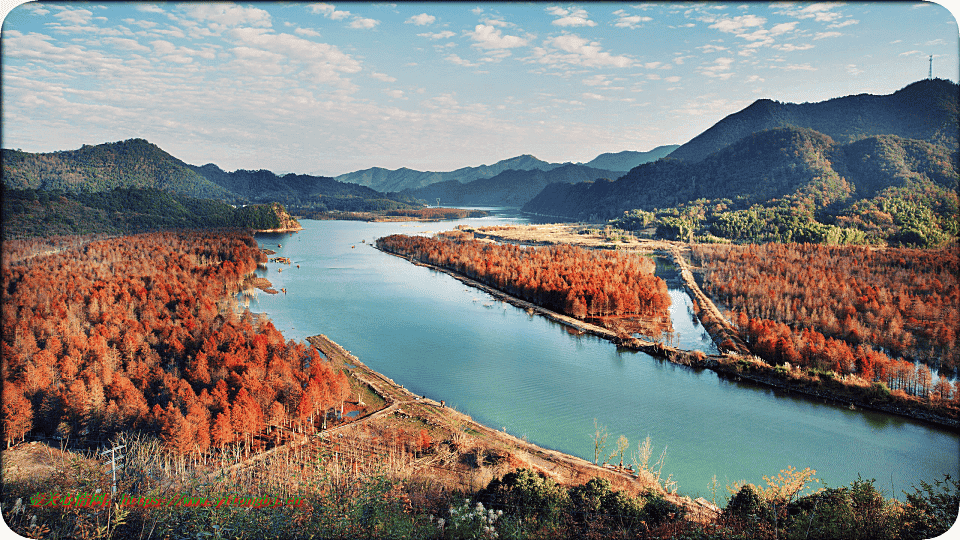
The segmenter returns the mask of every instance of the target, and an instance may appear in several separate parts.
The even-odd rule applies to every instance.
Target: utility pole
[[[112,498],[116,498],[116,473],[118,469],[122,469],[124,465],[122,462],[124,457],[121,451],[127,445],[121,445],[101,452],[101,455],[110,453],[110,459],[109,463],[111,467],[112,481]]]

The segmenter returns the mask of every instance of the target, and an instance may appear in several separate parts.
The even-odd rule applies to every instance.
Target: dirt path
[[[323,431],[325,436],[354,428],[358,424],[373,422],[408,408],[429,409],[433,416],[437,416],[452,430],[468,430],[476,433],[475,439],[486,439],[497,445],[508,447],[515,457],[526,464],[546,473],[559,482],[569,484],[582,482],[594,476],[615,477],[621,482],[638,486],[653,487],[653,480],[649,478],[639,478],[628,471],[599,466],[581,458],[553,450],[543,448],[502,431],[494,429],[474,421],[470,416],[445,406],[435,400],[417,395],[385,376],[371,369],[339,345],[323,335],[308,337],[307,340],[333,362],[348,366],[352,376],[362,383],[366,384],[387,401],[387,407],[351,422]]]

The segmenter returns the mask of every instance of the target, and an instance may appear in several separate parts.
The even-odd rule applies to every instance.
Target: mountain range
[[[281,176],[265,170],[225,172],[214,164],[189,165],[141,138],[49,153],[2,150],[3,186],[8,189],[93,193],[122,189],[156,189],[187,196],[241,204],[274,201],[307,211],[344,210],[392,210],[436,202],[437,197],[446,205],[522,205],[525,212],[575,220],[602,221],[621,218],[625,213],[656,212],[658,224],[677,230],[730,234],[732,224],[749,222],[762,229],[785,216],[807,228],[802,235],[780,234],[774,238],[824,238],[842,228],[850,239],[888,227],[904,238],[927,238],[916,245],[958,235],[958,84],[933,78],[913,83],[890,95],[860,94],[814,103],[791,104],[762,99],[723,119],[682,146],[660,146],[650,151],[603,154],[586,163],[549,163],[527,154],[486,165],[443,172],[372,168],[332,178],[288,173]]]
[[[640,165],[617,179],[570,184],[558,183],[550,185],[523,207],[523,211],[577,220],[608,220],[635,209],[650,211],[705,200],[725,200],[730,209],[744,209],[756,204],[775,206],[788,199],[808,201],[812,212],[841,212],[860,201],[880,196],[912,197],[909,193],[932,193],[945,213],[956,207],[958,184],[958,85],[949,81],[924,79],[887,96],[861,95],[797,105],[761,100],[727,117],[670,154],[667,158]]]
[[[438,198],[443,205],[478,206],[522,206],[532,199],[549,184],[558,182],[570,184],[602,178],[615,178],[623,173],[598,169],[582,165],[568,163],[544,170],[540,169],[522,170],[509,169],[489,178],[482,178],[465,183],[455,180],[449,180],[428,185],[422,188],[402,191],[401,194],[431,202]]]
[[[790,104],[764,99],[759,99],[743,110],[726,117],[670,154],[671,158],[697,162],[728,145],[754,133],[779,127],[798,127],[811,129],[829,136],[838,143],[849,143],[873,135],[895,135],[902,138],[920,140],[955,148],[958,142],[957,105],[957,85],[947,80],[929,79],[916,82],[890,95],[876,95],[864,94],[840,97],[817,103]]]
[[[492,178],[507,171],[537,171],[548,172],[571,163],[551,163],[543,161],[531,155],[525,154],[487,165],[461,168],[453,171],[443,172],[420,171],[407,168],[392,170],[376,167],[343,174],[335,177],[337,181],[355,183],[385,192],[412,192],[425,186],[453,182],[465,184],[484,178]],[[589,162],[575,165],[623,173],[638,165],[664,157],[679,147],[677,144],[657,147],[647,152],[629,151],[602,154]]]
[[[489,165],[463,168],[447,172],[423,172],[404,168],[393,170],[374,168],[341,175],[336,178],[290,173],[279,175],[267,170],[239,170],[228,172],[211,163],[200,166],[187,164],[144,139],[135,139],[84,147],[77,150],[40,153],[3,150],[3,183],[9,189],[57,190],[70,193],[107,191],[118,188],[158,189],[193,197],[215,199],[235,204],[279,202],[290,207],[314,211],[335,210],[359,211],[399,209],[417,205],[418,200],[435,201],[438,197],[447,204],[521,206],[552,182],[577,182],[605,177],[614,178],[638,164],[664,156],[677,146],[659,147],[649,152],[627,151],[599,156],[589,163],[608,163],[610,170],[595,169],[588,165],[548,163],[530,155],[522,155]]]

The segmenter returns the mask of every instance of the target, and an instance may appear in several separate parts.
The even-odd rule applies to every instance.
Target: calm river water
[[[453,229],[457,224],[490,225],[527,222],[514,214],[500,213],[493,217],[436,223],[378,223],[302,220],[303,232],[257,235],[259,244],[293,260],[293,265],[270,264],[262,274],[289,294],[259,295],[249,309],[267,314],[289,340],[323,333],[359,357],[364,363],[417,393],[447,403],[483,423],[547,447],[593,460],[594,421],[608,428],[610,452],[620,434],[630,439],[630,452],[636,452],[638,442],[650,435],[656,458],[666,448],[664,475],[671,474],[683,495],[711,497],[711,477],[717,476],[719,502],[728,495],[724,487],[739,480],[763,485],[763,475],[773,476],[788,466],[813,468],[824,485],[838,487],[861,477],[877,479],[877,487],[898,498],[920,480],[931,482],[946,473],[960,477],[960,436],[895,416],[857,411],[718,378],[715,373],[673,365],[641,353],[619,351],[610,343],[591,336],[573,336],[562,326],[498,301],[447,276],[377,251],[369,245],[377,238],[395,233],[418,234]],[[674,324],[681,347],[713,351],[713,344],[692,315],[688,296],[681,291],[672,291]]]

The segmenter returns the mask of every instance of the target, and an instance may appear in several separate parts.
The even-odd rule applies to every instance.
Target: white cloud
[[[752,15],[753,14],[721,19],[708,27],[719,30],[726,33],[741,34],[748,28],[759,27],[763,26],[767,22],[765,18]]]
[[[402,90],[396,89],[392,89],[394,90],[384,90],[384,93],[389,96],[396,99],[403,99],[404,97],[404,93]]]
[[[453,31],[442,31],[437,33],[426,33],[416,34],[420,37],[424,37],[432,40],[445,39],[452,37],[456,35]]]
[[[476,43],[472,46],[484,49],[508,49],[527,45],[528,40],[517,36],[507,35],[503,35],[500,30],[493,26],[480,24],[471,32],[465,34]]]
[[[61,11],[53,16],[64,23],[68,23],[76,25],[84,24],[88,24],[93,14],[90,11],[82,9],[73,9],[57,6]]]
[[[147,13],[164,14],[168,14],[162,8],[156,5],[152,4],[141,4],[139,3],[135,5],[135,10]]]
[[[808,63],[802,64],[789,64],[785,66],[771,66],[772,69],[781,69],[787,71],[816,71],[817,69]]]
[[[350,16],[350,11],[339,11],[335,9],[335,6],[326,3],[310,4],[308,7],[312,13],[324,15],[323,16],[332,20],[341,20]]]
[[[449,62],[467,67],[476,67],[480,64],[470,62],[462,58],[455,54],[451,54],[444,58]]]
[[[296,28],[294,31],[296,34],[301,35],[313,37],[320,37],[321,35],[320,33],[312,29],[306,28]]]
[[[828,27],[831,28],[839,28],[848,26],[856,24],[859,24],[860,20],[849,19],[842,22],[830,24]]]
[[[593,67],[609,66],[614,67],[627,67],[633,65],[633,60],[626,56],[615,56],[601,50],[599,43],[589,41],[574,34],[563,34],[543,41],[547,48],[535,47],[532,58],[539,63],[550,64],[556,64],[565,63]]]
[[[803,44],[799,45],[788,43],[789,44],[775,45],[774,44],[773,48],[781,51],[788,52],[803,50],[808,50],[814,47],[812,44]]]
[[[370,74],[370,76],[379,80],[386,82],[395,82],[397,78],[381,73],[377,73],[375,72]]]
[[[21,5],[23,8],[31,11],[35,15],[42,16],[50,13],[49,9],[44,9],[40,4],[34,3],[29,3]]]
[[[832,10],[839,6],[838,4],[822,3],[817,3],[815,4],[809,5],[801,9],[796,16],[799,18],[813,18],[819,22],[831,22],[841,17],[840,13],[834,13]]]
[[[370,29],[375,27],[381,22],[374,19],[357,17],[348,25],[350,28],[359,29]]]
[[[242,45],[232,50],[234,55],[246,60],[256,59],[261,60],[258,67],[275,74],[280,69],[297,72],[303,77],[316,84],[330,84],[345,89],[351,88],[351,83],[342,76],[362,71],[361,64],[349,55],[344,53],[336,46],[304,39],[291,34],[276,34],[266,30],[251,28],[239,28],[229,31],[227,35]],[[243,63],[231,66],[237,71],[243,73],[245,68]],[[270,61],[275,62],[277,66],[266,65]],[[277,55],[270,60],[267,55]]]
[[[150,52],[151,49],[141,44],[135,40],[126,38],[108,37],[103,39],[104,43],[118,48],[127,51]]]
[[[839,32],[820,32],[815,35],[813,39],[816,40],[828,38],[841,36],[843,34]]]
[[[226,27],[242,26],[271,27],[271,18],[269,12],[253,7],[245,7],[234,4],[221,4],[200,3],[190,5],[186,13],[191,17],[199,20],[210,21]]]
[[[566,9],[556,6],[545,9],[550,13],[559,18],[552,21],[553,25],[565,27],[571,26],[575,27],[580,26],[596,26],[596,22],[589,20],[587,11],[581,8]]]
[[[589,86],[609,86],[613,82],[608,79],[606,75],[598,74],[584,80],[583,83]]]
[[[848,73],[853,76],[857,76],[862,73],[864,73],[864,70],[860,69],[855,65],[857,64],[848,64],[846,67],[847,74]]]
[[[700,49],[703,53],[713,53],[723,51],[727,51],[728,49],[727,47],[716,45],[711,44],[707,44],[696,48]]]
[[[734,62],[734,58],[722,57],[714,60],[713,64],[701,66],[698,71],[702,74],[714,78],[719,78],[723,80],[730,78],[734,73],[730,72],[731,66]]]
[[[411,23],[420,26],[431,24],[435,22],[436,17],[423,12],[422,14],[412,16],[404,23]]]
[[[635,29],[640,27],[641,23],[645,22],[649,22],[653,20],[651,17],[636,15],[632,15],[620,14],[618,18],[614,22],[614,26],[622,28],[626,28]]]
[[[772,35],[777,35],[781,34],[795,30],[795,27],[800,23],[797,21],[792,21],[794,22],[776,24],[771,28],[770,33]]]

